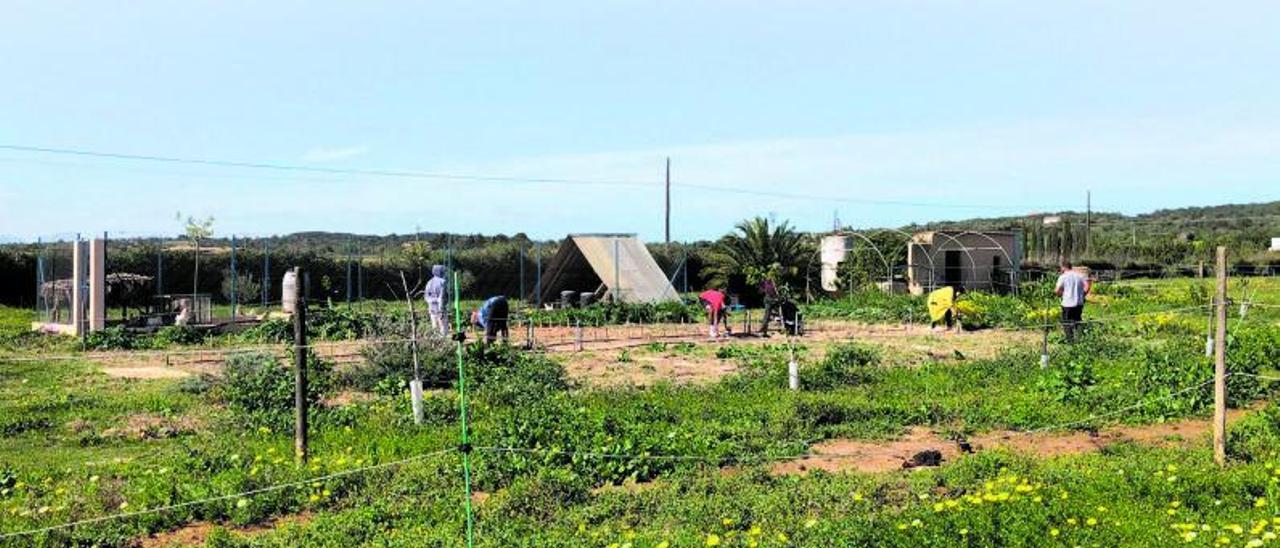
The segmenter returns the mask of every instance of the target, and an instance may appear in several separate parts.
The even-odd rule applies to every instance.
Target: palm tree
[[[803,268],[811,252],[811,246],[805,235],[797,231],[787,222],[772,225],[767,218],[757,217],[737,223],[733,232],[724,236],[715,244],[708,257],[711,282],[723,286],[731,276],[740,275],[745,276],[748,283],[754,284],[766,279],[772,279],[780,286],[797,284],[803,275]]]

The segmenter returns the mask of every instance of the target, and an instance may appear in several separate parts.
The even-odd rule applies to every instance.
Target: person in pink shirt
[[[719,324],[724,322],[726,335],[730,333],[727,318],[726,296],[720,289],[712,288],[702,292],[699,296],[699,300],[706,310],[710,326],[709,335],[712,340],[720,337],[719,328]]]

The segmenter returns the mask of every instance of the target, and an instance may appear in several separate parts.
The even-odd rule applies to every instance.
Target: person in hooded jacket
[[[445,277],[445,266],[437,264],[432,266],[432,277],[428,282],[424,292],[432,328],[436,332],[443,335],[448,334],[448,325],[445,306],[447,291],[447,283]]]

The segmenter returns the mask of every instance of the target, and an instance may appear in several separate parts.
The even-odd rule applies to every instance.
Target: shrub
[[[1280,407],[1273,403],[1258,413],[1251,414],[1228,428],[1227,450],[1232,457],[1247,461],[1274,460],[1280,447]]]
[[[1014,296],[998,295],[976,291],[969,291],[960,296],[956,304],[957,313],[962,326],[966,329],[978,329],[996,327],[1013,327],[1024,325],[1025,320],[1032,309],[1023,302]]]
[[[227,358],[223,377],[217,386],[218,397],[243,420],[252,425],[279,428],[287,427],[294,408],[294,393],[295,375],[291,368],[284,367],[272,354],[255,352],[232,354]],[[313,357],[307,361],[308,385],[307,400],[314,409],[329,386],[331,367],[329,363]]]
[[[369,334],[374,326],[376,317],[373,313],[360,311],[349,307],[329,306],[308,308],[307,325],[309,337],[321,340],[351,340],[364,337]]]
[[[261,293],[262,286],[252,273],[240,271],[233,277],[230,269],[225,269],[221,272],[220,293],[225,302],[231,303],[233,294],[238,302],[242,304],[252,303],[257,300]],[[235,282],[233,287],[233,279]]]
[[[563,508],[586,501],[589,494],[590,483],[571,470],[563,468],[543,468],[535,475],[518,478],[504,491],[495,497],[494,505],[497,514],[507,519],[527,518],[542,521],[550,520]]]
[[[1264,390],[1257,378],[1251,376],[1264,369],[1268,370],[1280,367],[1280,327],[1273,325],[1239,325],[1228,332],[1226,354],[1228,372],[1233,374],[1227,380],[1230,405],[1241,405],[1258,398],[1263,394]]]
[[[526,313],[532,321],[553,324],[560,324],[580,322],[585,325],[632,323],[675,323],[695,321],[701,317],[702,311],[698,305],[679,302],[647,303],[621,303],[603,302],[580,308],[545,310],[530,310]]]
[[[1136,365],[1133,370],[1136,377],[1135,382],[1140,399],[1151,402],[1141,407],[1137,412],[1154,418],[1181,416],[1205,409],[1212,401],[1211,384],[1174,396],[1178,392],[1206,381],[1212,374],[1212,367],[1194,343],[1181,343],[1167,342],[1163,344],[1145,347],[1139,351]]]
[[[903,322],[918,321],[926,314],[924,298],[919,296],[887,293],[877,288],[870,288],[852,292],[844,299],[820,301],[803,307],[803,316],[810,318],[831,318],[870,322]]]
[[[568,388],[569,384],[563,367],[558,363],[544,356],[522,353],[511,347],[503,345],[485,347],[479,344],[468,346],[467,362],[468,388],[474,390],[478,397],[494,402],[517,406],[523,403],[533,402]]]
[[[824,360],[815,366],[805,368],[801,373],[801,384],[807,390],[828,390],[844,386],[863,384],[874,381],[877,372],[876,367],[880,361],[880,354],[877,348],[857,343],[845,343],[831,346]]]
[[[363,347],[360,352],[365,362],[347,371],[344,380],[353,386],[365,390],[370,390],[378,384],[388,380],[398,385],[406,385],[414,376],[412,343],[405,340],[412,336],[408,318],[400,316],[386,316],[375,320],[369,328],[372,336],[392,342],[374,342]],[[418,345],[419,372],[425,388],[442,388],[452,386],[457,377],[455,345],[444,337],[434,333],[421,335],[421,324]]]
[[[294,337],[293,323],[290,319],[276,318],[270,318],[240,332],[239,337],[244,341],[258,343],[280,343],[291,342]]]
[[[122,326],[114,326],[89,333],[86,339],[86,345],[89,349],[96,350],[129,350],[139,348],[138,340],[132,333],[128,331]]]
[[[185,377],[178,382],[177,387],[178,391],[185,394],[201,395],[207,392],[215,386],[217,379],[211,375],[205,374],[200,375]]]
[[[1038,382],[1038,388],[1058,401],[1074,401],[1082,399],[1092,390],[1097,383],[1098,379],[1091,362],[1084,359],[1076,358],[1068,361],[1063,365],[1050,368],[1044,376]]]
[[[163,347],[175,345],[192,345],[204,343],[207,338],[207,332],[191,326],[187,326],[173,325],[164,327],[158,330],[154,337],[154,344],[158,347]]]

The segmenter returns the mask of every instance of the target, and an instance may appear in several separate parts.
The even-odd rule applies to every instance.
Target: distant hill
[[[1164,264],[1181,264],[1208,259],[1216,246],[1225,245],[1234,262],[1280,263],[1280,254],[1267,252],[1272,237],[1280,237],[1280,201],[1273,202],[1164,209],[1132,216],[1102,212],[1059,211],[1034,215],[947,221],[903,227],[906,231],[949,229],[960,230],[1021,230],[1024,235],[1024,255],[1029,261],[1051,263],[1063,255],[1082,261],[1101,261],[1117,264],[1157,263]]]

